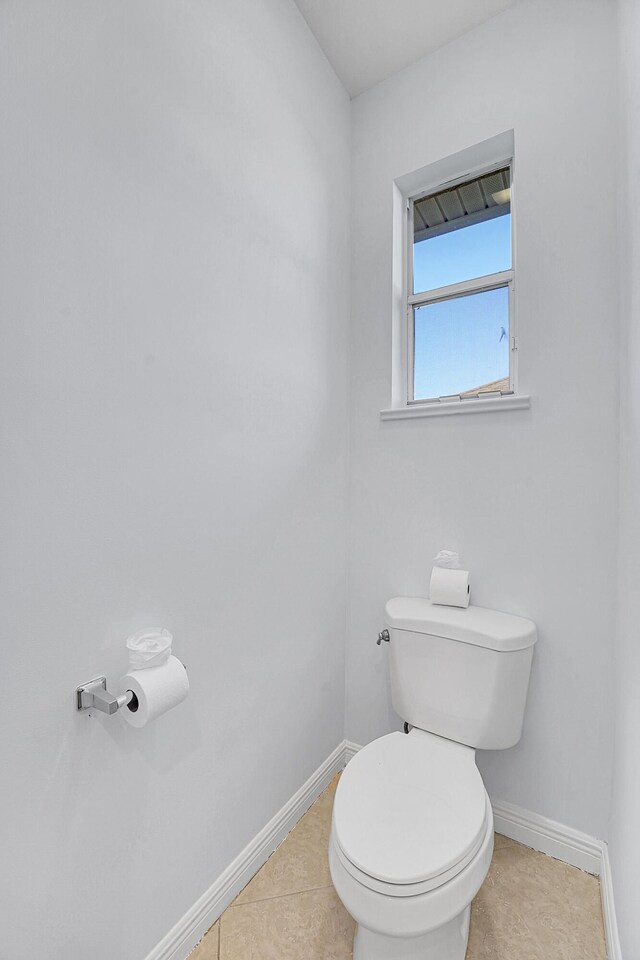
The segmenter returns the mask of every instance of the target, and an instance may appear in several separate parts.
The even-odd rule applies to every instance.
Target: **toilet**
[[[393,732],[366,745],[349,762],[337,786],[329,845],[329,862],[333,884],[343,904],[356,921],[353,960],[464,960],[467,945],[471,902],[485,879],[493,851],[493,817],[490,801],[475,761],[475,749],[499,750],[513,746],[520,739],[537,627],[530,620],[471,605],[466,609],[436,605],[423,598],[392,598],[385,607],[386,617],[392,702],[409,733]]]

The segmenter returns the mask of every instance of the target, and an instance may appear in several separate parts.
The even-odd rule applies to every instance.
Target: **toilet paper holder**
[[[128,706],[135,711],[137,707],[137,698],[133,691],[128,690],[120,696],[116,696],[108,692],[106,677],[101,676],[79,686],[76,690],[77,710],[81,711],[96,709],[109,715],[113,714],[123,707]]]

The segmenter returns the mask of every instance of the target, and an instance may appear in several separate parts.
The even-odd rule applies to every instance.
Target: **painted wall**
[[[290,0],[91,0],[85,3],[8,0],[0,8],[3,115],[1,248],[2,370],[2,694],[0,826],[3,865],[0,898],[3,958],[80,958],[143,957],[329,754],[343,736],[344,680],[349,101]],[[121,719],[75,714],[74,687],[104,671],[113,682],[126,669],[124,638],[147,623],[170,627],[191,679],[191,699],[144,731],[132,730]]]
[[[640,365],[640,227],[637,220],[640,203],[640,65],[637,58],[640,41],[640,9],[634,0],[619,0],[619,15],[621,102],[621,151],[620,202],[621,222],[620,265],[621,335],[620,370],[621,379],[620,562],[619,623],[616,663],[616,715],[610,848],[618,923],[623,954],[628,960],[640,956],[640,919],[638,912],[640,829],[638,814],[640,807],[640,771],[638,767],[638,739],[640,728],[640,648],[638,644],[638,619],[640,563],[640,383],[637,376]]]
[[[606,836],[610,788],[612,655],[616,567],[618,362],[615,181],[615,7],[606,0],[526,0],[353,101],[351,485],[350,504],[350,612],[347,660],[347,737],[362,744],[400,725],[390,705],[385,649],[374,646],[386,599],[395,595],[427,595],[431,559],[440,548],[457,549],[473,574],[473,602],[533,618],[540,628],[524,734],[519,746],[505,753],[483,754],[478,761],[493,798],[512,802],[602,838]],[[515,134],[517,193],[517,299],[521,391],[532,395],[531,410],[381,423],[378,411],[390,405],[392,180],[513,127]]]

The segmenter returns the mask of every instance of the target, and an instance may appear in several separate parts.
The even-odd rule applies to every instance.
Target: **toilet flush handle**
[[[384,629],[383,631],[379,632],[377,641],[377,645],[380,645],[383,640],[386,642],[390,642],[390,635],[388,629]]]

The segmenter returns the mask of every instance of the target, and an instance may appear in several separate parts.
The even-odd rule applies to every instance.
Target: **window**
[[[392,251],[391,268],[390,407],[379,412],[383,420],[528,409],[532,398],[519,392],[514,269],[514,130],[508,130],[395,178],[392,184]]]
[[[406,304],[407,326],[405,341],[407,348],[407,406],[445,400],[477,400],[514,394],[514,353],[517,345],[513,314],[513,280],[511,213],[512,164],[503,164],[442,185],[439,189],[409,197],[407,204],[408,223],[407,290]]]

